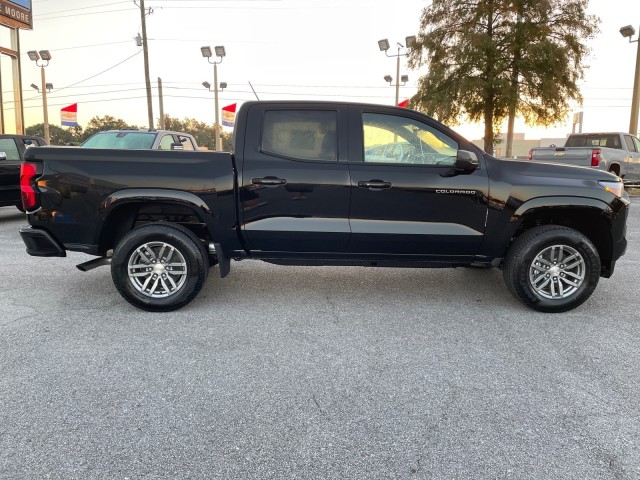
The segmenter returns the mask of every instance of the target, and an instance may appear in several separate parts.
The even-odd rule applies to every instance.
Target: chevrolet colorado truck
[[[550,162],[581,166],[586,166],[608,171],[621,177],[626,185],[631,186],[640,185],[640,140],[628,133],[610,132],[608,133],[587,133],[573,134],[568,137],[564,147],[543,147],[530,149],[529,159],[535,161]]]
[[[188,304],[201,290],[211,266],[217,265],[220,278],[229,274],[231,260],[256,259],[280,265],[356,265],[360,266],[501,268],[508,289],[525,305],[544,312],[562,312],[580,305],[594,292],[600,277],[610,277],[626,248],[626,222],[630,201],[618,176],[601,170],[533,162],[500,160],[486,154],[442,124],[413,110],[347,102],[245,102],[238,112],[233,153],[112,150],[46,147],[29,150],[21,169],[21,189],[29,225],[19,231],[30,255],[65,257],[68,250],[98,257],[77,266],[84,271],[109,263],[116,290],[132,305],[150,311],[170,311]]]
[[[44,139],[40,137],[36,137],[10,134],[0,134],[0,206],[16,206],[19,210],[23,211],[19,181],[20,167],[25,151],[32,146],[40,146],[45,145]]]

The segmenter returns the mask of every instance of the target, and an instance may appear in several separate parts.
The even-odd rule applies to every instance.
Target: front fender
[[[564,208],[585,207],[597,209],[609,216],[613,214],[611,206],[604,201],[597,199],[584,197],[562,196],[555,196],[551,197],[540,197],[531,199],[525,202],[516,209],[511,216],[510,221],[511,223],[515,222],[541,208]]]

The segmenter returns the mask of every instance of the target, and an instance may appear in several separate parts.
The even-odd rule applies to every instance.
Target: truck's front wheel
[[[503,273],[506,285],[515,297],[535,310],[547,312],[561,312],[573,309],[587,300],[597,286],[600,274],[600,260],[597,250],[587,237],[575,230],[567,227],[549,225],[534,228],[524,233],[516,239],[509,250],[504,263]]]
[[[111,266],[112,278],[117,289],[124,299],[136,307],[149,311],[169,311],[178,309],[190,302],[199,292],[206,279],[208,271],[208,257],[198,238],[189,230],[178,225],[158,223],[141,226],[131,231],[123,237],[114,250]]]

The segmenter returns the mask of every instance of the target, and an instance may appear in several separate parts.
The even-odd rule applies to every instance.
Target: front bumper
[[[27,248],[26,249],[27,253],[32,256],[47,257],[66,257],[66,251],[58,241],[48,232],[44,230],[34,228],[30,226],[24,226],[19,231],[20,235]]]

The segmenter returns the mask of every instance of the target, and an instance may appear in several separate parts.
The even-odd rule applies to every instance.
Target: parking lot
[[[440,478],[623,479],[640,479],[640,281],[640,197],[633,197],[628,233],[629,247],[611,279],[602,279],[593,296],[580,308],[563,314],[541,314],[525,308],[508,293],[499,270],[443,269],[439,270],[325,267],[283,267],[247,261],[233,263],[230,276],[221,281],[215,268],[199,297],[180,311],[162,314],[145,313],[127,304],[114,289],[108,267],[82,273],[74,267],[90,257],[74,253],[65,259],[28,257],[17,232],[26,219],[13,207],[0,208],[1,315],[0,322],[0,478],[189,478],[252,479],[293,478],[341,479]]]

